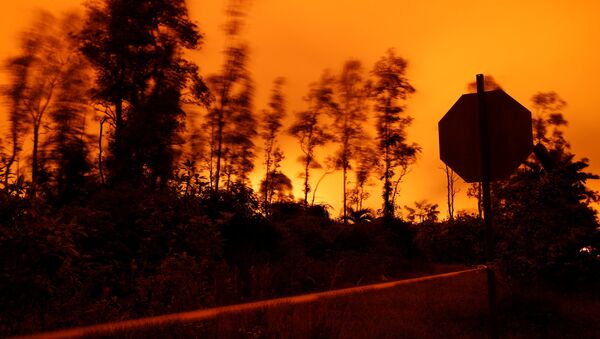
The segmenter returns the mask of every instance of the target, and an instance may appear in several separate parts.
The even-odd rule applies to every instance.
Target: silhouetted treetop
[[[415,90],[406,76],[407,61],[395,54],[394,50],[390,49],[375,65],[372,71],[373,82],[370,86],[370,96],[374,104],[378,144],[379,151],[378,156],[382,165],[383,193],[383,214],[387,217],[394,217],[395,200],[399,184],[407,172],[410,165],[414,163],[421,149],[416,143],[408,143],[406,129],[412,122],[412,117],[406,114],[404,102]]]
[[[329,109],[329,113],[333,120],[332,124],[335,140],[340,146],[335,154],[337,167],[342,170],[343,184],[343,207],[342,216],[344,221],[347,222],[348,196],[347,184],[348,182],[348,171],[351,170],[351,163],[356,161],[356,149],[366,138],[364,126],[368,118],[368,89],[367,76],[364,68],[359,60],[349,60],[344,63],[341,71],[337,76],[332,88],[333,92],[332,98],[324,103]]]
[[[43,183],[49,184],[53,176],[63,189],[67,185],[65,174],[73,181],[79,181],[88,169],[84,140],[85,113],[89,108],[87,100],[90,83],[90,71],[88,63],[78,50],[78,44],[74,38],[81,28],[81,18],[72,12],[57,18],[46,12],[39,12],[33,24],[21,34],[20,49],[17,55],[7,60],[5,64],[10,81],[3,94],[10,100],[9,113],[12,147],[12,155],[6,160],[5,185],[7,185],[12,165],[18,158],[24,137],[31,131],[33,143],[31,149],[31,192],[34,196],[38,186]]]
[[[96,69],[96,84],[94,92],[95,103],[109,108],[109,120],[114,129],[111,142],[111,157],[108,162],[114,180],[127,177],[137,180],[147,176],[152,185],[159,183],[164,184],[171,173],[171,166],[176,156],[173,146],[180,143],[178,132],[182,129],[184,112],[180,105],[191,100],[183,94],[185,88],[199,102],[208,103],[207,89],[198,73],[198,67],[183,57],[184,49],[198,49],[202,37],[196,24],[189,19],[185,0],[134,1],[130,0],[106,0],[88,4],[87,22],[80,35],[81,49]],[[145,174],[144,167],[150,170]]]
[[[157,56],[161,54],[171,54],[170,50],[178,46],[189,49],[198,49],[202,37],[195,23],[190,20],[184,0],[168,0],[146,1],[142,2],[134,0],[107,0],[102,2],[95,2],[88,4],[88,17],[86,27],[81,34],[83,52],[97,67],[99,97],[110,100],[116,100],[115,96],[121,97],[125,91],[124,99],[131,99],[137,86],[146,87],[144,83],[149,77],[149,71],[148,62],[157,61]]]
[[[562,129],[569,124],[563,115],[563,111],[567,104],[556,92],[551,91],[549,92],[538,92],[531,98],[533,111],[533,128],[534,140],[538,143],[554,148],[569,148],[569,143],[565,140]]]
[[[500,89],[502,88],[492,75],[487,75],[487,73],[484,77],[485,81],[484,82],[484,91],[489,91],[493,90]],[[470,93],[476,93],[477,91],[477,85],[475,81],[468,83],[467,87],[467,91]]]
[[[322,75],[319,81],[311,84],[309,91],[304,100],[308,106],[306,110],[296,113],[294,123],[288,128],[288,133],[297,139],[303,155],[298,160],[303,166],[302,178],[304,179],[303,192],[304,190],[304,207],[308,208],[308,194],[312,190],[310,182],[310,170],[320,166],[317,160],[315,152],[317,148],[324,145],[333,140],[333,135],[329,133],[324,122],[325,116],[329,111],[333,93],[332,86],[336,79],[326,70]]]
[[[269,109],[263,110],[261,118],[261,128],[260,135],[264,143],[264,154],[265,178],[261,187],[261,191],[263,195],[263,207],[267,216],[269,213],[269,208],[274,192],[275,177],[279,172],[280,164],[284,157],[283,152],[277,144],[277,137],[282,127],[282,120],[286,114],[286,110],[285,99],[282,91],[282,87],[286,81],[280,77],[275,79],[271,96],[269,103]]]

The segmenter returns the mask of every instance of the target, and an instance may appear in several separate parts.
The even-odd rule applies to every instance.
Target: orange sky
[[[347,58],[359,58],[368,69],[390,46],[409,61],[408,77],[418,92],[408,101],[408,112],[416,119],[409,131],[409,139],[422,145],[423,153],[402,186],[400,205],[411,204],[416,200],[426,199],[440,204],[440,209],[445,216],[445,180],[438,151],[437,122],[465,90],[465,85],[473,80],[477,73],[492,74],[509,94],[526,106],[530,105],[529,98],[538,91],[556,91],[569,104],[564,113],[569,123],[566,135],[576,156],[590,158],[591,172],[600,173],[600,149],[596,135],[600,122],[600,94],[595,92],[600,74],[598,58],[600,42],[600,2],[584,0],[560,1],[445,1],[351,0],[254,0],[245,34],[251,45],[251,70],[257,83],[257,110],[265,106],[273,78],[284,75],[288,81],[286,88],[290,113],[304,109],[302,97],[306,92],[309,83],[316,80],[326,67],[337,71]],[[80,0],[21,0],[2,3],[0,13],[0,59],[6,58],[15,49],[17,32],[27,26],[35,8],[43,8],[58,12],[70,8],[79,8]],[[223,1],[193,1],[188,1],[193,19],[197,21],[206,38],[202,51],[193,54],[205,75],[220,69],[222,44]],[[293,138],[283,137],[286,154],[282,170],[294,180],[295,196],[302,196],[296,161],[299,151]],[[317,198],[332,205],[336,216],[341,206],[341,176],[331,175],[323,183]],[[457,201],[458,209],[473,209],[476,203],[466,197],[466,187],[462,185]],[[381,184],[375,179],[370,204],[379,208]],[[589,186],[600,190],[600,183],[594,182]]]

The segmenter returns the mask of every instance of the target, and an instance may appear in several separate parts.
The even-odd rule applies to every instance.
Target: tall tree
[[[208,77],[208,84],[214,97],[214,101],[207,114],[206,124],[211,133],[210,141],[211,155],[210,165],[211,185],[215,193],[219,191],[222,175],[230,184],[235,176],[237,181],[246,182],[249,171],[253,169],[254,145],[251,139],[256,135],[255,118],[252,109],[254,90],[254,85],[247,67],[248,57],[248,46],[241,38],[241,30],[243,25],[248,3],[243,0],[230,0],[227,5],[226,10],[227,21],[225,25],[225,39],[226,45],[224,53],[225,59],[220,73]]]
[[[224,67],[220,74],[208,77],[208,84],[215,98],[213,105],[209,109],[206,122],[211,132],[211,143],[213,166],[211,182],[214,192],[218,192],[221,179],[225,179],[228,184],[233,180],[246,182],[248,173],[253,169],[254,145],[252,140],[256,133],[256,122],[252,108],[252,104],[254,92],[254,85],[246,67],[247,59],[247,47],[244,43],[230,48],[225,51],[226,58]]]
[[[3,159],[4,169],[4,188],[8,190],[12,166],[18,161],[23,135],[26,131],[25,117],[22,105],[22,100],[25,93],[25,88],[27,75],[26,72],[15,70],[15,63],[18,59],[10,59],[5,63],[9,72],[9,80],[10,84],[7,88],[3,89],[2,95],[8,99],[8,115],[9,125],[10,155],[7,154]],[[31,58],[22,58],[18,60],[18,69],[20,70],[28,68]]]
[[[184,51],[199,48],[201,36],[196,25],[190,20],[184,0],[160,0],[140,3],[134,0],[104,0],[88,3],[88,17],[85,27],[80,35],[82,51],[95,67],[97,76],[94,97],[97,104],[111,107],[113,132],[111,145],[112,157],[109,163],[113,180],[129,179],[138,180],[146,177],[151,185],[159,183],[163,186],[169,178],[174,157],[174,145],[179,144],[178,133],[183,125],[184,112],[181,107],[182,91],[187,85],[199,89],[203,88],[197,66],[185,59],[183,55]]]
[[[544,155],[539,160],[533,157],[506,181],[494,184],[495,208],[497,216],[499,245],[502,249],[500,259],[505,270],[513,277],[530,280],[547,279],[554,282],[560,279],[572,280],[576,277],[583,278],[590,268],[588,265],[593,261],[588,259],[597,254],[599,234],[596,212],[590,204],[600,201],[598,193],[587,187],[588,180],[599,179],[598,175],[584,171],[589,165],[587,158],[578,159],[559,143],[548,150],[543,145]],[[586,256],[582,249],[589,249],[590,257]]]
[[[6,94],[10,97],[11,105],[10,117],[13,146],[13,155],[9,163],[7,174],[18,153],[20,133],[31,131],[33,140],[31,158],[31,173],[32,189],[34,193],[39,180],[40,168],[40,148],[42,144],[40,138],[43,127],[46,123],[49,112],[59,110],[69,104],[63,90],[81,74],[82,62],[78,55],[76,45],[70,37],[73,33],[69,24],[75,21],[73,16],[66,16],[62,22],[47,12],[40,12],[31,28],[21,35],[21,50],[19,55],[8,60],[6,65],[10,75],[11,81]],[[62,97],[58,99],[59,86],[62,90]]]
[[[407,61],[395,54],[394,50],[390,49],[375,65],[371,73],[374,79],[371,90],[371,97],[374,102],[374,109],[377,114],[377,130],[378,146],[383,167],[383,213],[385,217],[394,217],[394,201],[398,186],[409,167],[415,160],[421,148],[415,143],[410,144],[407,140],[406,127],[411,124],[412,118],[405,113],[405,107],[403,103],[415,90],[409,82],[406,76]]]
[[[271,98],[269,104],[269,109],[263,111],[261,129],[261,134],[264,144],[264,161],[265,169],[264,188],[263,192],[264,198],[263,203],[267,215],[271,198],[273,195],[272,174],[276,174],[283,156],[282,152],[276,143],[278,134],[282,126],[282,120],[285,116],[285,99],[283,95],[282,88],[284,82],[284,78],[277,78],[274,82]]]
[[[80,16],[76,14],[68,14],[61,20],[60,25],[64,40],[72,53],[68,56],[69,60],[64,67],[64,74],[56,87],[55,92],[56,101],[49,111],[50,117],[48,136],[45,145],[48,150],[48,161],[51,166],[59,202],[73,198],[84,185],[84,179],[86,174],[91,168],[88,157],[86,126],[87,115],[90,111],[89,89],[91,85],[91,70],[83,55],[77,49],[77,42],[75,38],[83,23]]]
[[[450,220],[454,220],[455,208],[455,197],[459,190],[456,186],[456,184],[459,180],[458,175],[446,164],[443,169],[446,177],[447,187],[447,200],[448,216]]]
[[[304,99],[308,106],[308,110],[297,113],[293,125],[289,128],[288,133],[297,139],[303,155],[298,159],[303,165],[303,172],[302,176],[304,180],[303,189],[304,195],[303,204],[306,209],[308,206],[308,195],[311,190],[310,181],[310,169],[321,167],[316,159],[315,150],[332,140],[332,135],[328,133],[323,121],[324,116],[330,108],[329,102],[331,102],[333,93],[332,86],[334,79],[329,72],[324,72],[319,82],[311,84],[308,95]]]
[[[336,81],[334,88],[335,100],[325,103],[331,106],[330,112],[334,121],[332,125],[336,140],[340,145],[337,155],[338,168],[342,170],[343,184],[343,219],[346,224],[348,213],[348,191],[347,187],[348,179],[348,173],[351,168],[351,163],[356,157],[356,148],[365,138],[363,127],[367,120],[367,93],[366,79],[361,62],[357,60],[350,60],[345,63],[339,76]]]

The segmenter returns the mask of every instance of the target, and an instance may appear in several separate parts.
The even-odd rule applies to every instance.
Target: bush
[[[448,220],[437,223],[425,223],[415,226],[416,230],[415,241],[422,255],[432,261],[448,263],[465,263],[469,264],[482,263],[484,260],[484,228],[481,220],[473,216],[467,215],[461,215],[453,220]]]

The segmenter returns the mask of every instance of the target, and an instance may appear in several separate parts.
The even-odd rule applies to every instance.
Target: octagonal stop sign
[[[488,133],[490,164],[490,180],[502,180],[511,175],[517,168],[531,154],[533,147],[531,112],[502,90],[484,91],[488,124]],[[440,159],[468,183],[482,181],[479,110],[479,105],[477,93],[463,94],[439,122]]]

